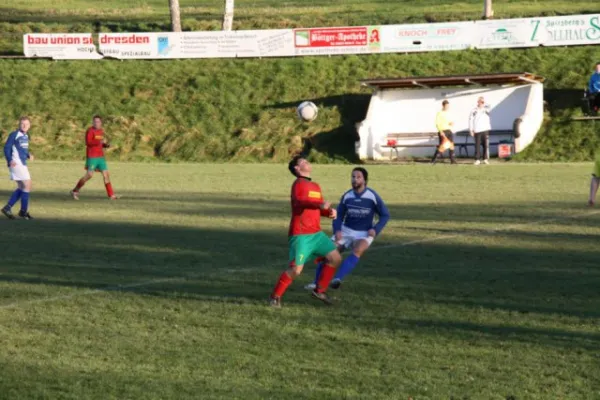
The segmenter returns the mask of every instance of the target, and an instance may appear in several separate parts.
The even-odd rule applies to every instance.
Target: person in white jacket
[[[490,106],[486,104],[483,97],[478,97],[477,106],[470,112],[469,121],[469,125],[470,135],[475,137],[475,165],[481,164],[482,160],[484,164],[489,164],[489,133],[491,129],[490,112]],[[483,159],[482,156],[482,147],[483,149]]]

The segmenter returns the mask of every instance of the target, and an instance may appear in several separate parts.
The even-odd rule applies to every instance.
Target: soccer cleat
[[[110,196],[109,199],[111,200],[115,200],[120,199],[120,196],[115,194],[115,195]]]
[[[333,302],[327,294],[327,293],[324,292],[320,293],[316,291],[316,289],[312,291],[312,297],[319,300],[328,305],[332,305],[334,303]]]
[[[9,207],[7,206],[6,206],[1,209],[2,213],[9,219],[14,219],[16,218]]]
[[[590,200],[588,202],[588,206],[590,207],[594,207],[595,204],[594,201]],[[4,208],[3,211],[4,213]]]
[[[489,165],[489,160],[487,159],[486,158],[483,162],[484,164]]]
[[[23,219],[30,220],[34,218],[26,211],[21,211],[23,210],[19,211],[18,216]]]
[[[342,283],[342,281],[341,280],[336,278],[331,281],[329,287],[332,289],[338,289],[341,287]]]
[[[476,160],[474,163],[474,165],[480,165],[481,163],[481,161],[480,160]]]
[[[269,300],[269,305],[274,308],[280,308],[282,307],[281,302],[281,298],[279,297],[270,297]]]
[[[79,192],[77,191],[72,190],[71,189],[70,194],[74,200],[79,200]]]
[[[308,284],[303,288],[306,290],[312,291],[316,289],[317,285],[313,282],[313,283]]]

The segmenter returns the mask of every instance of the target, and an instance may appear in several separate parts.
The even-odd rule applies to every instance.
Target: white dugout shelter
[[[543,122],[543,78],[530,73],[509,73],[431,77],[417,77],[363,80],[360,85],[373,89],[366,119],[356,126],[360,140],[356,144],[358,158],[374,160],[392,158],[431,157],[438,142],[435,119],[443,100],[448,100],[454,125],[456,153],[460,156],[472,156],[474,152],[474,140],[469,134],[469,113],[477,104],[477,99],[482,95],[491,109],[490,152],[492,156],[498,155],[499,144],[510,145],[511,153],[518,153],[527,147],[534,139]]]

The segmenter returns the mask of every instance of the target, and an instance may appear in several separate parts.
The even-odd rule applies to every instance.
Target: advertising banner
[[[312,28],[294,30],[294,43],[296,55],[322,55],[371,53],[381,51],[381,27],[377,26],[363,26],[359,27],[314,28]]]
[[[388,25],[382,27],[382,52],[421,52],[434,51],[463,50],[471,47],[476,28],[474,22],[457,22],[455,23],[440,23],[409,25]]]
[[[24,34],[23,39],[24,55],[27,57],[46,57],[54,59],[101,59],[102,57],[96,50],[91,33],[75,33],[73,34]]]
[[[585,45],[600,44],[600,14],[591,14],[589,15],[584,15],[557,17],[537,18],[531,19],[532,28],[531,39],[546,46]]]
[[[98,38],[99,46],[99,51],[103,56],[121,59],[142,59],[165,58],[171,54],[173,49],[171,43],[174,43],[178,34],[168,33],[100,33]],[[177,58],[177,54],[173,54],[173,58]]]
[[[473,43],[474,47],[480,49],[505,48],[509,48],[532,47],[540,45],[532,36],[535,25],[531,19],[508,19],[504,20],[476,21],[477,34],[474,38]]]
[[[213,58],[260,57],[293,56],[294,54],[292,30],[259,30],[255,31],[213,32],[185,32],[181,34],[180,45],[180,58]]]
[[[201,58],[269,57],[278,56],[290,56],[294,55],[292,30],[262,30],[258,31],[233,31],[162,33],[129,33],[99,34],[100,51],[103,55],[120,59]]]
[[[587,45],[600,44],[600,14],[557,17],[512,19],[484,21],[397,25],[268,30],[182,32],[122,33],[100,33],[95,46],[92,34],[24,34],[23,39],[25,57],[49,57],[55,59],[97,59],[108,57],[119,59],[246,58],[354,54],[421,52],[459,50],[473,48],[482,49],[548,46]]]

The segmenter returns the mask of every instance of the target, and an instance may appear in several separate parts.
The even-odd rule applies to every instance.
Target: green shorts
[[[87,158],[86,162],[85,169],[89,171],[98,171],[102,172],[108,170],[107,164],[105,158],[103,157],[98,157],[96,158]]]
[[[321,232],[313,234],[308,234],[292,236],[289,239],[289,262],[298,265],[303,265],[312,258],[325,256],[337,248],[328,236]]]

